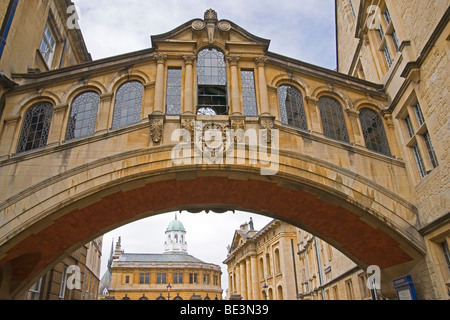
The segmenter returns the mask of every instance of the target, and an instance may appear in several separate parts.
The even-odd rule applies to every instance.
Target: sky
[[[229,0],[225,1],[197,0],[94,0],[72,0],[78,8],[80,19],[79,23],[88,49],[94,60],[145,49],[151,47],[151,36],[165,33],[195,18],[203,19],[204,13],[207,9],[212,8],[217,12],[219,20],[223,19],[231,21],[251,33],[259,37],[271,40],[269,51],[333,70],[336,68],[335,39],[335,25],[334,0]]]
[[[88,50],[95,60],[149,48],[151,47],[151,36],[165,33],[195,18],[203,18],[204,12],[211,7],[217,12],[219,20],[224,19],[231,21],[256,36],[271,40],[269,51],[329,69],[334,70],[336,66],[334,0],[236,0],[218,1],[196,0],[94,0],[73,0],[78,9],[79,22]],[[192,214],[187,212],[178,213],[178,218],[184,225],[187,232],[188,253],[205,262],[217,264],[222,267],[222,287],[225,291],[228,287],[226,265],[221,264],[227,257],[226,247],[230,245],[235,231],[242,223],[247,222],[252,216],[256,230],[260,230],[273,219],[263,216],[241,212],[219,214],[213,213]],[[122,247],[127,253],[162,253],[164,249],[164,232],[168,225],[175,218],[175,213],[167,213],[138,221],[105,234],[103,240],[101,275],[105,272],[112,242],[121,237]]]

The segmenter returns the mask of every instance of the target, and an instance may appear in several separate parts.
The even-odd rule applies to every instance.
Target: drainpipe
[[[67,43],[67,39],[65,39],[62,53],[59,66],[59,69],[61,69],[64,58],[64,56],[66,49]]]
[[[294,246],[293,239],[291,239],[291,243],[292,255],[293,261],[294,275],[296,291],[296,296],[297,298],[299,293],[298,286],[297,276],[296,269],[295,257]]]
[[[305,245],[305,258],[306,274],[308,294],[311,294],[311,290],[309,280],[309,273],[308,256],[305,242],[305,238],[304,231],[302,231],[302,241]]]
[[[318,246],[317,237],[314,237],[315,246],[316,248],[316,252],[318,267],[319,277],[320,285],[322,293],[322,299],[325,300],[325,296],[323,286],[323,280],[322,276],[321,263],[319,251]]]
[[[0,61],[2,56],[4,49],[6,45],[6,40],[8,36],[12,23],[15,13],[17,6],[19,0],[12,0],[14,1],[10,3],[8,10],[9,14],[8,19],[4,28],[3,32],[1,36],[0,49]]]

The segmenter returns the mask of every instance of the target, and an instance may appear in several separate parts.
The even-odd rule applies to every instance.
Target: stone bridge
[[[423,237],[419,234],[420,222],[405,164],[401,158],[392,120],[388,110],[388,99],[381,86],[268,52],[269,41],[252,35],[230,21],[217,19],[213,14],[186,23],[171,32],[152,37],[153,48],[40,74],[17,74],[14,79],[18,84],[7,95],[1,123],[0,164],[0,298],[15,299],[53,265],[82,244],[129,222],[170,211],[187,210],[193,212],[208,210],[220,213],[230,210],[242,210],[281,219],[310,232],[329,242],[361,266],[378,265],[382,270],[387,291],[393,278],[415,270],[426,253]],[[134,105],[138,105],[138,112],[132,114]]]

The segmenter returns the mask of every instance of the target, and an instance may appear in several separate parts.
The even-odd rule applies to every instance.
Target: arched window
[[[307,126],[306,117],[303,100],[303,97],[300,91],[293,87],[288,85],[283,85],[278,88],[278,96],[279,100],[280,108],[281,119],[283,124],[292,126],[304,130],[308,130]]]
[[[198,102],[197,114],[206,115],[225,115],[228,113],[227,102],[227,78],[226,65],[224,55],[221,51],[213,48],[208,48],[198,52],[197,65]]]
[[[267,276],[273,275],[272,274],[270,263],[270,256],[267,252],[266,257],[266,266]]]
[[[43,102],[35,105],[28,110],[25,115],[18,144],[17,153],[20,153],[40,148],[46,146],[50,129],[53,112],[53,106],[49,103]]]
[[[114,110],[112,127],[113,129],[118,128],[137,123],[141,120],[142,103],[144,86],[140,82],[136,81],[131,81],[124,84],[117,90]]]
[[[329,138],[349,143],[349,138],[343,110],[339,102],[333,98],[327,97],[323,97],[319,99],[319,106],[323,127],[324,135]]]
[[[281,273],[280,259],[279,250],[278,248],[276,249],[275,250],[274,254],[275,264],[275,273]]]
[[[391,156],[390,148],[389,147],[387,138],[382,119],[376,112],[367,108],[365,108],[360,111],[360,119],[366,146],[369,149],[386,155]]]
[[[283,297],[283,290],[281,285],[280,284],[277,288],[277,293],[278,295],[277,300],[281,300],[285,299]]]
[[[100,96],[94,92],[86,92],[81,94],[75,98],[72,104],[71,109],[70,117],[69,118],[66,136],[66,140],[70,140],[87,136],[94,134],[96,125],[98,108],[100,100]]]
[[[264,279],[264,264],[262,256],[260,259],[259,266],[259,275],[260,279]]]

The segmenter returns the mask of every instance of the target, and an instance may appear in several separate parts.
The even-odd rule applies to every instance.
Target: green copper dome
[[[166,230],[166,232],[169,231],[185,231],[183,224],[179,221],[178,222],[177,217],[174,218],[176,219],[171,222]]]

